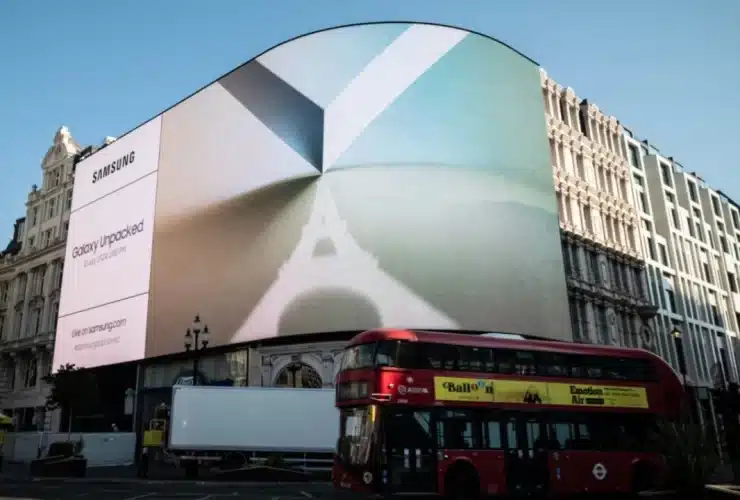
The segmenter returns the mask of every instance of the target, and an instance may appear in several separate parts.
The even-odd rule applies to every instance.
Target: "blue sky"
[[[80,144],[99,144],[106,135],[119,136],[238,65],[283,40],[321,28],[355,22],[393,20],[426,21],[456,25],[494,36],[538,61],[559,83],[572,87],[580,97],[588,99],[692,171],[700,172],[709,183],[740,200],[740,171],[733,146],[740,136],[740,94],[736,87],[740,77],[740,3],[736,0],[624,0],[618,3],[588,0],[269,0],[132,0],[105,3],[98,0],[44,1],[5,0],[0,3],[0,244],[4,248],[15,218],[25,215],[25,202],[30,186],[41,181],[40,162],[60,125],[67,125]]]

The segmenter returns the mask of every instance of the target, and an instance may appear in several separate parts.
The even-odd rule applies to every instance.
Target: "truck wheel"
[[[480,478],[475,468],[470,463],[460,461],[450,466],[445,476],[445,497],[451,500],[477,500],[480,496]]]
[[[184,465],[185,475],[187,479],[198,479],[198,464],[197,460],[188,460],[184,461]]]
[[[147,478],[149,470],[149,457],[148,453],[143,453],[139,456],[139,460],[137,470],[137,476],[140,478]]]

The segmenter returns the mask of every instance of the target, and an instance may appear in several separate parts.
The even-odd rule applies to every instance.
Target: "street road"
[[[129,481],[125,482],[81,482],[56,480],[30,481],[14,481],[0,480],[0,500],[52,500],[210,500],[233,499],[274,500],[325,500],[334,498],[331,485],[323,483],[299,483],[265,484],[247,483],[238,485],[200,482]]]

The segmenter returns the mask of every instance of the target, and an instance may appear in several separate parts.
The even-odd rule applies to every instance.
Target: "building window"
[[[672,181],[671,168],[668,164],[661,163],[660,165],[663,183],[667,186],[672,187]]]
[[[669,266],[669,263],[667,251],[666,247],[663,243],[659,243],[658,245],[660,254],[661,262],[664,266]]]
[[[720,234],[718,238],[719,238],[720,246],[723,252],[725,253],[729,253],[729,247],[726,239],[724,235]]]
[[[48,219],[52,218],[55,214],[55,199],[53,198],[48,201],[47,210],[47,219]]]
[[[62,169],[58,168],[54,170],[53,175],[53,187],[57,187],[60,185],[61,181],[61,170]]]
[[[720,204],[718,198],[714,196],[711,197],[714,214],[719,217],[721,214]]]
[[[47,247],[51,242],[52,240],[52,230],[51,228],[42,232],[41,237],[40,247],[43,248]]]
[[[736,230],[740,230],[740,219],[736,210],[732,210],[731,212],[732,222],[733,220],[733,225]]]
[[[564,268],[566,276],[569,277],[572,275],[572,266],[571,261],[570,250],[569,245],[567,241],[563,240],[561,243],[561,247],[562,251]]]
[[[582,278],[582,275],[579,258],[579,250],[577,246],[573,245],[569,245],[569,256],[571,264],[572,275],[578,278]]]
[[[738,289],[738,286],[736,280],[735,274],[731,272],[728,272],[727,275],[728,282],[730,290],[734,293],[737,293]]]
[[[583,216],[585,229],[590,232],[593,232],[593,226],[592,217],[591,213],[590,208],[588,205],[584,205],[583,208]]]
[[[673,313],[677,313],[677,309],[675,293],[673,280],[670,276],[664,275],[663,278],[663,286],[665,294],[666,301],[669,311]]]
[[[623,288],[622,277],[620,273],[619,267],[619,263],[613,260],[611,263],[611,275],[613,287],[611,287],[615,290],[622,290]]]
[[[21,310],[16,310],[15,321],[15,322],[13,330],[14,338],[20,338],[21,336],[21,332],[23,320],[23,311]]]
[[[645,291],[643,285],[642,277],[642,273],[641,269],[637,268],[633,268],[633,280],[635,287],[636,294],[640,298],[645,298]]]
[[[5,317],[4,315],[0,315],[0,340],[4,339],[4,333]]]
[[[698,202],[698,198],[695,183],[692,181],[688,181],[688,186],[689,196],[692,202]]]
[[[589,127],[588,129],[587,122],[588,118],[586,112],[583,107],[581,107],[578,114],[579,120],[579,128],[581,133],[585,136],[590,138]]]
[[[592,250],[588,250],[587,253],[589,265],[593,283],[598,284],[601,282],[600,269],[598,259],[598,255],[596,251]]]
[[[639,150],[634,144],[628,144],[629,157],[630,163],[632,167],[639,169],[641,168],[640,163],[640,157]]]
[[[598,337],[602,340],[602,343],[607,344],[609,343],[608,327],[607,316],[607,311],[605,305],[595,305],[596,313],[596,328]]]
[[[579,178],[584,180],[586,179],[584,163],[583,155],[579,153],[577,153],[575,157],[576,169],[577,174]]]
[[[708,262],[703,262],[703,269],[705,277],[705,280],[709,283],[713,283],[712,278],[711,270],[710,266]]]
[[[670,209],[671,218],[673,223],[674,228],[681,230],[679,217],[675,207],[671,206]]]
[[[35,227],[37,225],[38,221],[39,210],[38,206],[34,207],[33,206],[32,212],[31,223],[31,227]]]
[[[656,261],[656,257],[655,250],[652,237],[649,234],[646,238],[647,247],[649,256],[651,260]]]
[[[713,322],[714,325],[722,327],[723,326],[723,322],[718,308],[716,304],[710,304],[711,313]]]
[[[58,260],[55,270],[56,270],[55,285],[55,289],[60,289],[62,285],[63,276],[64,268],[64,262],[60,260],[59,262]]]
[[[649,206],[646,194],[643,190],[639,190],[640,210],[641,208],[642,212],[649,215],[650,213]]]
[[[66,210],[66,211],[70,211],[71,210],[72,202],[72,190],[68,190],[66,194],[65,204]]]
[[[34,308],[30,311],[29,326],[30,332],[33,337],[39,335],[41,329],[42,311],[43,310],[39,307]]]
[[[50,328],[51,332],[56,332],[57,325],[58,319],[59,304],[58,302],[54,302],[51,307],[50,317],[51,325],[50,323]]]
[[[37,359],[35,356],[27,359],[24,364],[24,388],[32,388],[36,386],[37,381],[38,369]]]

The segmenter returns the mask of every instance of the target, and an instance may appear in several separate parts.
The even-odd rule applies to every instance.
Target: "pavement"
[[[15,480],[4,478],[0,480],[0,500],[99,500],[208,500],[231,499],[272,500],[333,500],[335,496],[331,485],[327,483],[224,483],[185,481],[172,481],[122,480],[75,480],[63,479]]]

